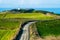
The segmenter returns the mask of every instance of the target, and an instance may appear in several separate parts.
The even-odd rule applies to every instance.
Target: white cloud
[[[60,0],[39,0],[42,1],[42,4],[60,4]]]
[[[0,3],[2,3],[2,0],[0,0]]]
[[[4,6],[5,4],[6,6],[7,7],[11,7],[9,6],[13,7],[17,7],[15,6],[20,7],[18,6],[25,7],[60,7],[59,4],[60,6],[60,0],[0,0],[0,6],[5,7]],[[53,6],[56,5],[58,6]],[[3,5],[3,6],[2,6],[2,5]]]
[[[25,1],[24,0],[20,0],[19,2],[20,4],[24,4]]]
[[[40,3],[39,0],[22,0],[18,1],[19,4],[24,5],[28,5],[39,4]]]
[[[18,0],[17,3],[17,4],[21,5],[25,4],[25,0]]]
[[[30,0],[29,3],[30,4],[36,4],[34,5],[40,4],[40,1],[38,0]]]

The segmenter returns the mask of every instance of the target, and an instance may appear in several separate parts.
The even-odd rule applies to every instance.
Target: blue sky
[[[0,0],[0,8],[60,8],[60,0]]]

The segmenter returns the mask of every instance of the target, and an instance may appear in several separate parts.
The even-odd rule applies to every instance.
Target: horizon
[[[4,11],[4,10],[18,9],[18,8],[27,9],[27,8],[38,9],[40,10],[41,9],[41,10],[52,11],[52,12],[59,13],[60,14],[60,11],[59,10],[60,10],[60,0],[0,0],[0,11]],[[50,9],[50,8],[52,8]],[[44,9],[43,9],[44,8]],[[45,8],[46,8],[46,9]],[[49,9],[48,8],[49,8]],[[48,10],[47,10],[48,9]],[[52,10],[51,10],[52,9]]]
[[[27,8],[30,9],[41,10],[46,11],[53,12],[57,14],[60,14],[60,8]],[[19,9],[17,8],[0,8],[0,12],[1,12],[14,9]],[[26,8],[20,8],[23,9],[28,9]]]

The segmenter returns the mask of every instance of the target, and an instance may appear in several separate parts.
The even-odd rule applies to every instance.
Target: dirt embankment
[[[32,24],[31,26],[30,24],[30,40],[36,40],[40,39],[40,37],[38,33],[36,28],[36,24]]]
[[[36,29],[36,24],[32,24],[31,26],[30,24],[30,40],[60,40],[60,36],[53,36],[55,35],[51,36],[53,35],[47,36],[43,37],[45,38],[40,37]]]

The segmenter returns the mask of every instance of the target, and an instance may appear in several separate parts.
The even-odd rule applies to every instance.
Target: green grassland
[[[4,19],[0,19],[0,40],[11,40],[11,37],[15,36],[13,35],[16,34],[17,30],[18,27],[19,29],[20,22],[17,20],[18,21]]]
[[[26,14],[22,13],[18,13],[14,14],[10,13],[9,14],[5,14],[4,18],[6,19],[11,18],[27,18],[28,20],[28,18],[32,19],[36,19],[40,20],[44,19],[48,20],[46,19],[54,19],[55,16],[53,15],[54,16],[49,15],[49,16],[42,13],[37,13],[39,14],[35,13],[24,13]]]
[[[20,23],[19,22],[19,21],[8,20],[4,19],[5,20],[1,19],[0,20],[0,29],[14,29],[18,27]]]
[[[16,30],[0,30],[0,40],[11,40],[11,37],[14,37],[14,35],[16,32]]]
[[[37,29],[40,36],[42,37],[46,36],[51,35],[59,36],[60,34],[60,20],[51,20],[49,21],[41,21],[36,23]]]
[[[0,14],[0,40],[11,40],[11,37],[13,37],[15,33],[16,34],[17,30],[19,28],[19,26],[21,24],[21,22],[24,22],[29,20],[51,20],[51,19],[55,19],[55,15],[47,15],[42,13],[16,13],[16,14],[12,14],[12,13],[5,13],[5,14]],[[43,25],[43,22],[42,22],[42,25],[40,25],[40,22],[37,23],[38,32],[40,32],[40,26],[45,26],[45,25]],[[41,32],[42,34],[45,35],[47,33],[43,34],[44,31],[43,32]],[[55,23],[54,21],[51,22]],[[16,19],[19,19],[19,20],[16,20]],[[48,22],[48,25],[50,22]],[[49,24],[52,25],[52,24]],[[46,24],[46,23],[44,22]],[[41,29],[42,30],[42,28]],[[12,19],[13,19],[13,20]],[[55,24],[54,25],[55,25]],[[44,30],[44,29],[43,30]],[[58,32],[57,32],[58,33]]]
[[[0,14],[0,19],[4,17],[6,15],[4,14]]]

